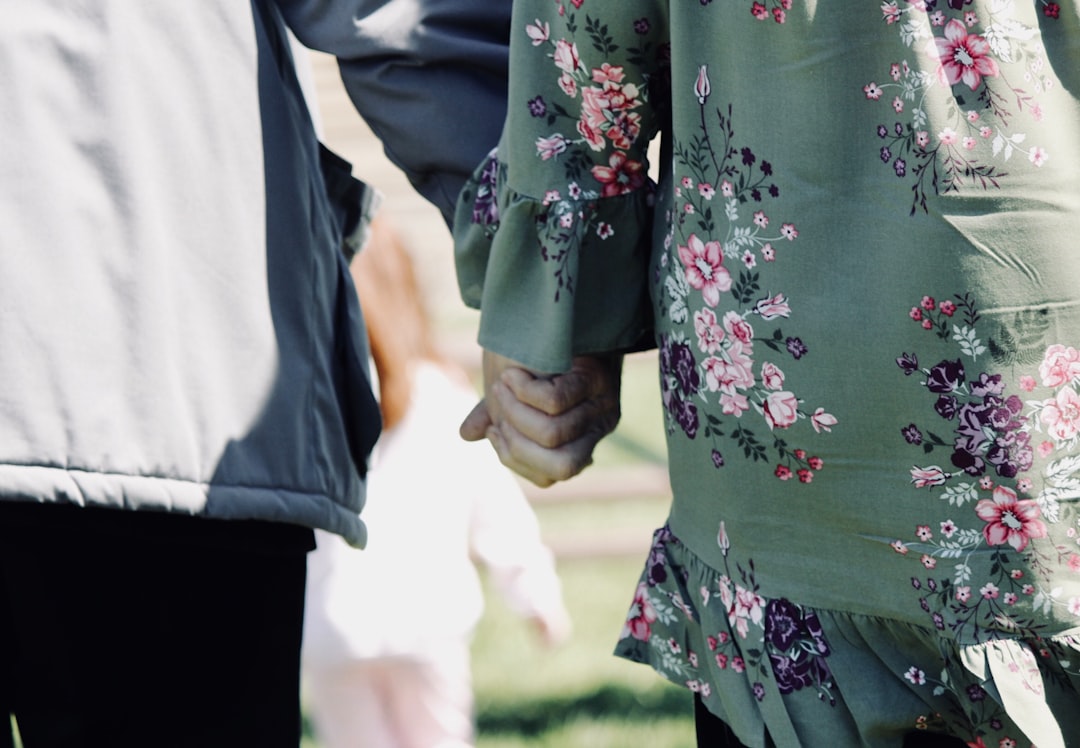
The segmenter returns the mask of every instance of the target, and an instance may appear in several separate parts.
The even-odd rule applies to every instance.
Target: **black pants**
[[[313,546],[312,532],[293,526],[253,522],[226,522],[168,515],[0,502],[0,748],[11,745],[7,715],[14,713],[25,748],[148,747],[173,748],[259,746],[296,748],[300,741],[299,664],[307,551]]]
[[[709,711],[699,697],[695,697],[695,715],[697,742],[698,748],[747,748],[735,736],[729,727]],[[905,736],[903,748],[966,748],[966,742],[955,738],[914,731]],[[772,741],[767,738],[767,745],[772,746]]]

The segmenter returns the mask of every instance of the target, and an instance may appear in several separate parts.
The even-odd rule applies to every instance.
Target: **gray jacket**
[[[366,378],[367,347],[342,245],[342,226],[357,219],[347,201],[358,194],[340,165],[327,172],[292,67],[285,24],[307,45],[339,56],[345,83],[358,108],[418,189],[448,216],[463,179],[497,140],[503,117],[509,2],[491,0],[306,0],[86,2],[82,0],[0,0],[0,89],[4,103],[0,111],[0,500],[48,501],[288,522],[330,530],[362,544],[363,465],[378,432],[378,415]]]

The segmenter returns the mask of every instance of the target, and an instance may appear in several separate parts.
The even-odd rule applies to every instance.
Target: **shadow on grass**
[[[598,721],[616,719],[623,723],[644,722],[683,717],[693,719],[693,705],[687,691],[673,687],[657,688],[644,692],[614,685],[605,685],[590,693],[497,704],[477,704],[476,727],[480,734],[517,734],[529,736],[539,735],[580,718]]]

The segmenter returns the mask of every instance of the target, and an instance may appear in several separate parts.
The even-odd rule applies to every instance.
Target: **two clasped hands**
[[[489,440],[505,465],[542,488],[570,478],[591,464],[593,450],[600,439],[613,431],[620,418],[619,396],[622,362],[622,355],[576,357],[569,371],[556,375],[538,374],[507,358],[486,350],[483,355],[484,397],[460,426],[461,436],[468,441]]]

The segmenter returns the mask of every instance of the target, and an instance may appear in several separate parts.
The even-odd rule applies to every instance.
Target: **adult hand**
[[[576,357],[569,371],[555,375],[537,374],[508,358],[485,350],[483,358],[485,397],[461,424],[460,434],[468,442],[488,438],[505,465],[542,488],[577,475],[592,462],[592,452],[599,440],[614,430],[620,416],[619,395],[622,355]]]

